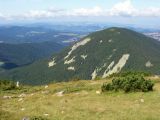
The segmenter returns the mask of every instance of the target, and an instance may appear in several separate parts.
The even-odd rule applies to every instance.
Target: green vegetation
[[[143,76],[144,77],[153,75],[149,72],[139,71],[121,71],[123,72],[115,73],[109,76],[109,77],[113,78],[111,77],[121,77],[134,76]]]
[[[0,67],[1,67],[5,69],[10,69],[16,67],[25,65],[30,64],[36,61],[37,60],[47,58],[55,53],[59,51],[63,48],[63,46],[57,43],[50,41],[51,42],[34,43],[29,43],[17,44],[13,44],[1,43],[0,45]],[[2,62],[1,61],[3,61],[3,64],[1,65]]]
[[[10,90],[14,90],[18,89],[15,82],[11,81],[4,80],[0,80],[0,91],[3,90],[3,91]]]
[[[152,91],[153,89],[154,84],[153,83],[151,80],[146,80],[144,77],[140,76],[129,76],[125,77],[122,77],[116,78],[112,80],[112,83],[108,83],[106,84],[104,83],[101,88],[102,90],[102,92],[109,91],[114,91],[112,90],[117,91],[122,90],[126,92],[135,92],[140,91],[145,92]]]
[[[25,86],[20,90],[12,90],[4,91],[0,92],[0,108],[0,116],[1,120],[21,120],[24,118],[29,118],[35,120],[160,120],[160,101],[159,103],[160,95],[159,97],[160,90],[160,78],[152,76],[154,77],[146,77],[146,79],[151,79],[155,84],[153,87],[153,92],[130,92],[126,94],[122,91],[116,92],[112,91],[101,94],[101,87],[105,81],[105,83],[110,83],[112,79],[100,80],[82,80],[49,84],[48,87],[44,86]]]
[[[127,61],[121,61],[121,65],[126,64],[122,67],[121,72],[126,71],[143,71],[145,72],[160,75],[160,42],[157,41],[142,34],[128,29],[120,28],[110,28],[100,31],[94,32],[82,39],[83,40],[86,38],[91,38],[91,41],[84,45],[82,45],[75,49],[71,54],[66,60],[68,61],[75,57],[75,61],[69,64],[64,64],[65,60],[64,59],[67,55],[70,50],[71,50],[72,46],[68,47],[59,53],[54,55],[49,59],[38,61],[30,65],[16,69],[0,73],[0,79],[7,79],[16,81],[20,81],[20,83],[35,85],[45,84],[50,83],[54,81],[58,82],[63,81],[68,81],[76,78],[79,79],[86,79],[84,80],[92,79],[92,73],[96,70],[97,79],[103,76],[105,72],[107,73],[115,67],[124,54],[130,55]],[[53,60],[54,57],[56,65],[52,66],[53,67],[48,67],[48,63]],[[74,67],[76,71],[72,70],[68,70],[68,67]],[[114,65],[109,69],[107,69],[109,65],[114,62]],[[81,55],[88,55],[84,60]],[[126,73],[122,76],[124,76],[131,73]],[[145,73],[140,73],[138,74],[144,74],[146,77]],[[118,69],[114,69],[115,72]]]

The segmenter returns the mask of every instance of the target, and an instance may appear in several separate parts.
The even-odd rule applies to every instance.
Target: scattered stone
[[[47,86],[46,84],[45,89],[48,88],[48,84]]]
[[[45,113],[44,116],[49,116],[49,114]]]
[[[101,91],[96,91],[96,94],[101,94]]]
[[[48,94],[50,92],[47,90],[45,91],[40,92],[43,94]]]
[[[24,98],[20,98],[19,100],[18,98],[18,102],[22,101],[23,99]]]
[[[154,79],[159,79],[160,77],[158,75],[154,75]]]
[[[64,111],[61,111],[62,114],[64,114]]]
[[[59,91],[61,92],[57,92],[56,95],[59,96],[63,96],[64,92],[65,91]]]
[[[21,108],[21,111],[24,111],[25,109],[26,108]]]
[[[31,93],[30,95],[29,93],[29,96],[33,96],[34,94],[35,93]]]
[[[74,93],[77,95],[81,94],[77,92],[78,93]]]
[[[14,96],[3,96],[3,99],[10,99]]]
[[[140,102],[144,103],[144,99],[140,99]]]
[[[25,118],[22,118],[22,120],[31,120],[27,117],[23,117]]]
[[[22,93],[24,94],[21,94],[17,97],[22,98],[26,97],[26,94]]]

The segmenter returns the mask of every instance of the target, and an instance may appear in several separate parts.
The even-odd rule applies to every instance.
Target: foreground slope
[[[93,33],[87,36],[80,41],[73,45],[67,48],[58,54],[53,56],[50,60],[48,60],[37,62],[29,66],[14,70],[10,71],[7,73],[1,73],[1,77],[16,80],[29,84],[42,84],[47,83],[53,81],[66,81],[70,79],[94,79],[99,76],[104,78],[114,73],[127,70],[133,70],[150,72],[156,74],[160,74],[160,42],[156,41],[153,39],[141,34],[134,31],[128,29],[118,28],[111,28],[104,30]]]
[[[27,87],[19,91],[8,91],[0,93],[0,100],[2,104],[0,104],[0,114],[1,120],[22,120],[24,117],[41,116],[50,120],[159,120],[160,118],[160,101],[159,103],[160,98],[159,93],[160,95],[160,79],[155,79],[154,91],[145,93],[140,92],[134,93],[112,92],[108,92],[100,94],[99,93],[101,87],[104,82],[108,82],[111,80],[83,81],[76,81],[52,84],[45,86]],[[4,96],[13,96],[9,99],[5,98]]]

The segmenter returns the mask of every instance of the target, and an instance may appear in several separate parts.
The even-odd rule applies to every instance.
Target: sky
[[[28,22],[49,21],[77,21],[104,22],[120,23],[125,24],[134,24],[147,26],[160,27],[160,0],[0,0],[0,23],[15,22],[21,22],[23,21]]]

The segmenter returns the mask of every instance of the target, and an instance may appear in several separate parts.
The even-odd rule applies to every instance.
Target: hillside
[[[20,90],[16,90],[0,92],[0,100],[2,104],[0,104],[0,116],[1,120],[21,120],[26,117],[26,118],[36,116],[40,116],[49,120],[160,120],[160,101],[159,103],[160,95],[159,97],[160,90],[160,78],[150,78],[155,81],[154,91],[145,93],[141,92],[131,93],[116,92],[112,92],[100,93],[100,88],[104,82],[111,82],[108,79],[104,80],[99,80],[95,81],[95,80],[86,81],[84,80],[51,84],[47,86],[35,86],[37,87],[26,86]]]
[[[43,84],[55,81],[67,81],[73,79],[95,79],[100,76],[100,77],[104,78],[114,73],[119,73],[117,72],[132,70],[150,72],[154,74],[160,74],[160,42],[157,41],[144,35],[128,29],[120,28],[110,28],[92,33],[73,45],[65,49],[61,52],[55,55],[48,60],[40,61],[26,67],[23,67],[19,69],[12,70],[6,73],[1,73],[1,79],[10,79],[21,82],[27,84]]]
[[[37,60],[46,58],[61,50],[64,46],[54,42],[44,42],[40,43],[32,43],[14,44],[0,43],[0,64],[1,68],[8,69],[25,65],[30,64]]]

